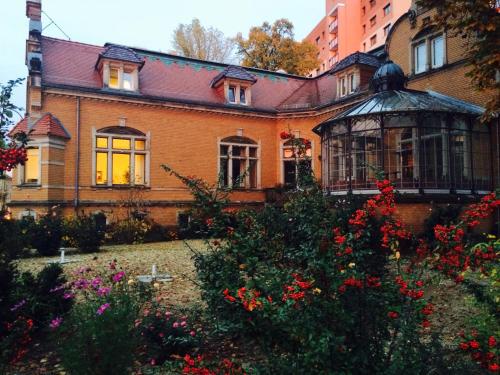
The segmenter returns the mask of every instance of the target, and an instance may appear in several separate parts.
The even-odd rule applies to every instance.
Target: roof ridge
[[[43,35],[42,38],[43,39],[47,39],[56,41],[61,42],[72,44],[76,44],[89,47],[93,47],[97,49],[104,49],[105,47],[93,44],[75,41],[71,40],[67,40],[53,37]]]

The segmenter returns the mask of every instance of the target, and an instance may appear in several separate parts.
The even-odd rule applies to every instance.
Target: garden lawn
[[[62,265],[70,281],[74,278],[73,272],[82,267],[90,267],[98,271],[104,270],[114,260],[118,269],[123,269],[130,280],[140,275],[150,274],[153,263],[157,265],[158,273],[168,273],[175,279],[171,282],[159,283],[160,295],[166,305],[197,305],[201,303],[199,290],[194,281],[196,277],[194,265],[191,258],[193,254],[189,247],[202,252],[206,247],[202,240],[191,240],[189,241],[176,241],[131,245],[123,245],[103,246],[99,253],[84,254],[71,252],[67,252],[67,259],[79,259],[79,262],[69,263]],[[50,261],[59,259],[59,257],[36,257],[32,258],[21,259],[18,264],[20,272],[29,271],[37,273]]]

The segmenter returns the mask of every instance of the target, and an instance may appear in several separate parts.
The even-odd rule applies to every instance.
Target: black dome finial
[[[377,92],[393,90],[402,90],[405,88],[407,79],[401,67],[390,60],[387,60],[382,66],[377,69],[372,78],[370,85],[374,92]]]

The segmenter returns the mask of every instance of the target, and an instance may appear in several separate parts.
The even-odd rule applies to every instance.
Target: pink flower
[[[180,327],[186,327],[187,324],[186,321],[182,321],[180,325],[182,326]]]
[[[113,276],[113,281],[116,283],[120,282],[125,275],[125,272],[123,271],[121,271],[119,272]]]
[[[72,299],[74,296],[74,294],[69,292],[66,292],[65,294],[64,292],[63,299]]]
[[[190,331],[190,335],[193,337],[197,336],[196,335],[196,332],[194,331]]]
[[[165,316],[167,320],[172,316],[172,313],[168,311],[166,313],[165,311]]]
[[[74,287],[78,289],[86,289],[89,285],[89,284],[88,280],[84,279],[79,279],[74,282]]]
[[[101,297],[109,295],[111,288],[109,287],[102,287],[97,290],[97,295]]]
[[[110,307],[110,303],[106,303],[102,305],[101,305],[98,309],[96,313],[97,315],[101,315]]]
[[[63,321],[63,318],[61,317],[57,317],[51,321],[50,326],[53,329],[55,329],[59,327]]]
[[[101,283],[102,283],[102,279],[99,277],[95,277],[97,278],[94,278],[91,282],[92,287],[97,288],[98,288]]]
[[[179,327],[179,323],[178,322],[174,322],[173,324],[173,328],[178,328]]]

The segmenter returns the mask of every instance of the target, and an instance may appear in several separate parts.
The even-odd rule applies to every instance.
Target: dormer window
[[[107,45],[105,50],[100,54],[95,68],[98,69],[101,74],[104,88],[117,89],[115,90],[139,91],[139,72],[144,64],[144,60],[133,50],[127,47],[116,45]]]
[[[248,106],[251,105],[251,87],[257,80],[254,76],[241,67],[237,66],[228,66],[223,71],[213,78],[211,85],[212,88],[216,89],[221,97],[223,96],[226,103],[229,104],[244,105]]]

